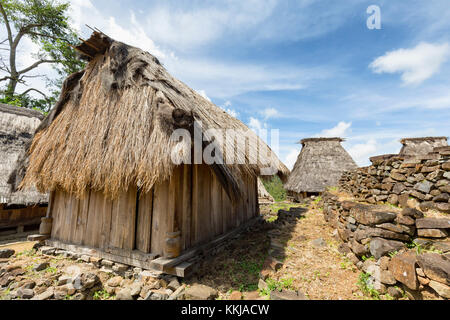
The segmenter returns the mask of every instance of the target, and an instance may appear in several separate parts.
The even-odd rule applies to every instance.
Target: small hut
[[[343,139],[335,137],[336,138],[310,138],[301,140],[302,148],[292,171],[285,186],[288,196],[294,200],[298,201],[308,196],[320,194],[328,187],[337,185],[340,178],[343,172],[357,168],[357,165],[341,144]]]
[[[68,77],[64,82],[60,99],[37,131],[29,151],[28,165],[21,183],[21,188],[36,186],[39,190],[51,192],[47,221],[51,222],[50,239],[45,241],[52,246],[77,252],[83,252],[125,264],[185,276],[192,265],[191,261],[259,218],[257,179],[259,175],[278,175],[284,180],[289,171],[263,141],[240,121],[227,113],[169,74],[157,59],[149,53],[114,40],[100,32],[94,32],[89,39],[76,47],[88,63],[85,69]],[[218,159],[236,158],[233,163],[205,160],[205,152]],[[224,131],[239,134],[233,138],[221,136]]]
[[[400,141],[403,145],[399,153],[400,156],[412,156],[425,155],[432,152],[434,148],[448,146],[447,137],[420,137],[416,138],[405,138]]]
[[[24,152],[25,146],[32,137],[33,133],[44,117],[40,112],[33,110],[2,104],[0,104],[0,235],[3,235],[36,229],[40,222],[42,216],[45,216],[48,198],[46,194],[40,193],[33,189],[26,191],[14,191],[9,177],[14,170],[17,161],[20,155]]]

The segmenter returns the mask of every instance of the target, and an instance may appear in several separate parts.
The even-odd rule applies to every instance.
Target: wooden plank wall
[[[181,248],[185,250],[199,244],[207,242],[237,227],[246,221],[259,214],[257,192],[257,180],[251,176],[246,178],[246,189],[240,202],[234,206],[211,169],[207,165],[178,166],[170,180],[155,185],[151,192],[139,195],[136,188],[131,188],[113,201],[105,198],[101,192],[92,191],[80,200],[60,191],[55,192],[55,199],[51,215],[53,217],[52,238],[64,242],[104,249],[111,247],[130,250],[136,249],[145,253],[163,254],[167,232],[181,231]]]
[[[47,208],[48,207],[30,206],[28,207],[15,209],[11,209],[0,207],[0,228],[15,227],[20,225],[39,224],[40,222],[40,218],[45,216]]]

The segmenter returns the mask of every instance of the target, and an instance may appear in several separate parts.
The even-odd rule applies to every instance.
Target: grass
[[[368,296],[376,300],[380,300],[380,293],[375,289],[373,287],[369,282],[369,280],[371,276],[369,273],[361,272],[357,285],[358,285],[363,293]]]
[[[283,186],[283,184],[280,178],[276,175],[271,179],[272,180],[266,181],[262,180],[263,184],[267,191],[271,194],[275,201],[282,201],[286,200],[287,194],[286,196],[286,191]]]
[[[294,279],[292,278],[284,278],[277,281],[273,279],[269,278],[267,279],[266,280],[267,288],[258,290],[260,291],[260,296],[270,296],[271,291],[282,291],[283,289],[294,290],[293,283]]]
[[[415,249],[417,255],[419,255],[423,253],[434,253],[443,254],[443,252],[441,250],[435,249],[434,245],[429,248],[425,248],[421,245],[414,242],[411,242],[406,244],[407,248],[411,249]]]
[[[105,289],[94,292],[93,297],[94,300],[109,300],[113,298],[114,296],[109,294]]]

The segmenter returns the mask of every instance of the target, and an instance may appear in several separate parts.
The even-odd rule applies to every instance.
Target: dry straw
[[[77,48],[89,62],[85,70],[71,76],[65,81],[59,101],[37,131],[29,151],[29,164],[21,186],[35,186],[42,191],[63,189],[82,197],[87,189],[101,190],[112,199],[131,185],[136,185],[146,192],[156,183],[169,178],[175,166],[171,160],[171,150],[179,142],[169,139],[174,129],[184,128],[192,131],[194,121],[201,121],[204,133],[208,128],[249,130],[243,123],[201,96],[182,82],[171,76],[154,56],[149,53],[113,40],[101,32],[94,32],[91,37]],[[241,165],[212,165],[222,184],[233,193],[239,193],[243,182],[242,175],[259,175],[261,168],[272,162],[278,173],[283,179],[289,172],[272,151],[257,159],[258,145],[247,145],[248,153],[238,145],[233,147],[233,141],[222,141],[216,139],[222,153],[234,148],[239,161],[246,163]],[[266,145],[252,132],[251,137]],[[18,168],[18,176],[26,170]]]

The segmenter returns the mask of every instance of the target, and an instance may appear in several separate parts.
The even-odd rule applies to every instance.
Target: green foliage
[[[370,284],[370,279],[371,275],[369,273],[361,272],[359,278],[357,285],[358,285],[363,293],[373,298],[374,299],[379,300],[380,298],[380,293],[375,289],[374,289],[372,284]]]
[[[105,289],[94,292],[93,296],[93,300],[108,300],[112,298],[113,296],[109,294]]]
[[[7,43],[9,52],[14,59],[2,61],[5,67],[3,71],[8,72],[8,77],[1,80],[9,82],[2,91],[4,98],[9,98],[4,103],[30,108],[48,111],[57,98],[62,81],[67,75],[80,70],[84,67],[84,62],[78,59],[75,52],[70,45],[78,42],[78,37],[75,31],[70,27],[68,10],[71,3],[57,0],[1,0],[0,8],[4,10],[0,16],[0,24],[11,28],[11,39]],[[18,45],[25,36],[39,46],[40,50],[32,55],[37,62],[20,70],[16,67],[16,53]],[[16,92],[16,84],[28,86],[27,79],[31,77],[42,77],[50,90],[50,94],[41,92],[29,86],[21,95]],[[27,75],[43,63],[49,63],[56,71],[58,76],[55,80],[43,75]],[[29,94],[34,91],[39,94],[39,98]]]
[[[281,180],[277,175],[273,176],[271,180],[267,181],[262,180],[262,182],[267,191],[271,194],[275,201],[282,201],[286,200],[286,191],[283,186],[283,184]]]
[[[293,283],[294,278],[284,278],[279,281],[274,280],[274,279],[269,278],[267,279],[266,280],[267,288],[258,290],[260,291],[260,296],[270,296],[270,292],[273,291],[282,291],[283,289],[287,289],[294,290]]]

